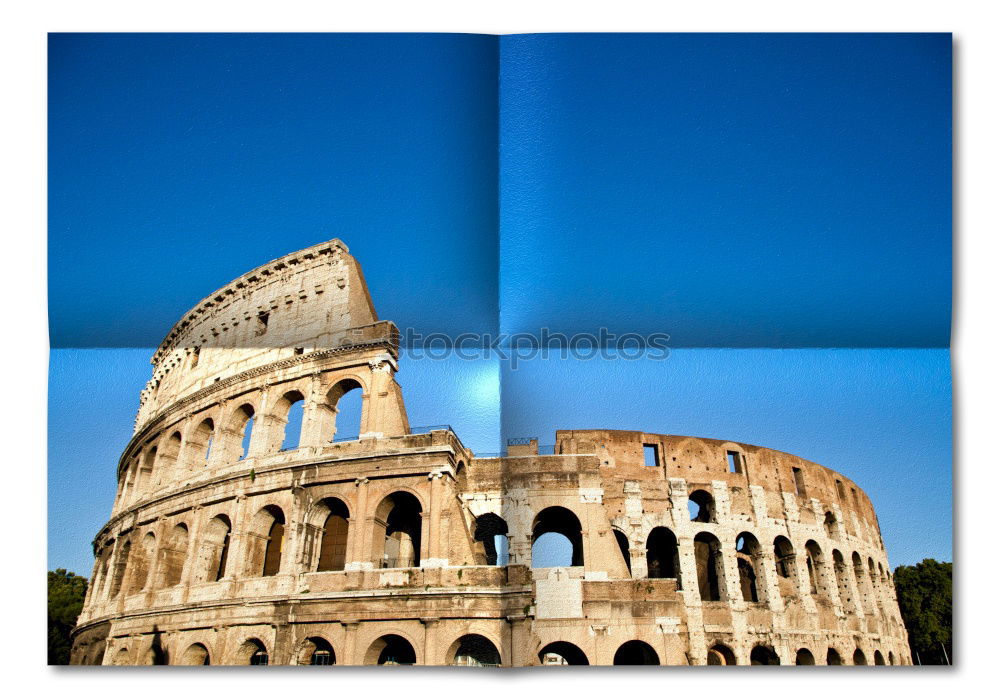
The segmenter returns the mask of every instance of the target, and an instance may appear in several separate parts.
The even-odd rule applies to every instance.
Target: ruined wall
[[[118,491],[110,519],[94,539],[94,573],[74,637],[73,663],[119,664],[466,664],[516,666],[561,663],[747,664],[752,663],[910,663],[875,511],[856,483],[827,468],[770,449],[706,439],[605,430],[557,432],[555,455],[538,456],[536,443],[514,445],[504,458],[476,458],[448,428],[412,434],[396,377],[397,334],[392,323],[378,321],[359,267],[338,240],[278,259],[225,286],[187,313],[158,348],[133,435],[118,464]],[[533,568],[533,546],[541,535],[555,532],[572,542],[572,557],[561,567]],[[350,393],[362,395],[357,438],[338,439],[338,404]],[[288,415],[295,406],[302,407],[302,426],[292,435]],[[688,503],[702,505],[693,518]]]

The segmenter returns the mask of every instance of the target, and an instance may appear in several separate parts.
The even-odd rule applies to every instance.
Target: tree
[[[929,664],[949,664],[953,662],[952,647],[952,563],[926,559],[914,566],[900,566],[895,570],[894,578],[901,614],[909,635],[909,640],[914,663]]]
[[[87,588],[87,579],[61,568],[54,571],[48,571],[48,664],[69,664],[71,643],[70,634],[81,611]]]

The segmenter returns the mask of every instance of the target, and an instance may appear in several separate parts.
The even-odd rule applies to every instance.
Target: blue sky
[[[947,351],[689,351],[678,347],[947,347],[951,336],[951,40],[949,35],[569,35],[497,37],[458,35],[83,35],[49,37],[49,283],[51,358],[49,429],[49,564],[90,573],[89,542],[111,511],[116,459],[128,439],[153,349],[183,312],[219,286],[270,259],[332,237],[342,238],[362,265],[380,316],[424,332],[564,331],[667,332],[674,350],[667,362],[527,362],[514,372],[491,361],[403,361],[400,375],[413,425],[450,423],[473,450],[495,452],[507,436],[537,435],[550,444],[557,428],[605,427],[724,437],[789,451],[840,470],[860,483],[876,501],[893,564],[951,555],[951,391]]]

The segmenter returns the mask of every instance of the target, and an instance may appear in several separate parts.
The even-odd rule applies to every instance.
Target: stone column
[[[355,621],[341,622],[344,629],[344,643],[342,649],[342,656],[337,657],[337,664],[356,665],[362,665],[364,661],[363,653],[366,648],[357,649],[357,634],[359,627],[359,622]]]
[[[369,483],[368,478],[358,478],[355,482],[357,495],[348,530],[347,551],[345,563],[345,571],[372,569],[371,544],[374,518],[370,512],[368,503]]]
[[[310,375],[310,385],[308,393],[305,397],[303,409],[303,422],[300,446],[319,447],[332,440],[332,434],[324,434],[324,428],[328,420],[324,419],[324,413],[331,409],[326,405],[321,380],[321,375],[318,371]]]
[[[423,664],[427,666],[437,666],[447,663],[448,659],[437,656],[436,646],[437,632],[440,622],[438,618],[420,618],[424,631],[422,656]]]

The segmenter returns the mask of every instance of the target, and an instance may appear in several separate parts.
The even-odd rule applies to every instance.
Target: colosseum
[[[342,242],[336,239],[277,259],[231,282],[200,302],[174,326],[152,357],[153,376],[142,393],[133,435],[117,466],[118,488],[110,519],[93,541],[96,564],[74,636],[73,664],[367,665],[384,664],[489,666],[586,665],[909,664],[911,660],[876,516],[869,498],[854,482],[833,470],[776,450],[714,439],[603,429],[557,431],[553,446],[539,448],[536,438],[513,439],[504,454],[474,454],[450,427],[410,427],[397,381],[399,337],[394,323],[378,319],[361,270]],[[564,560],[531,562],[545,536],[564,544]],[[342,399],[358,400],[361,424],[337,424]]]

